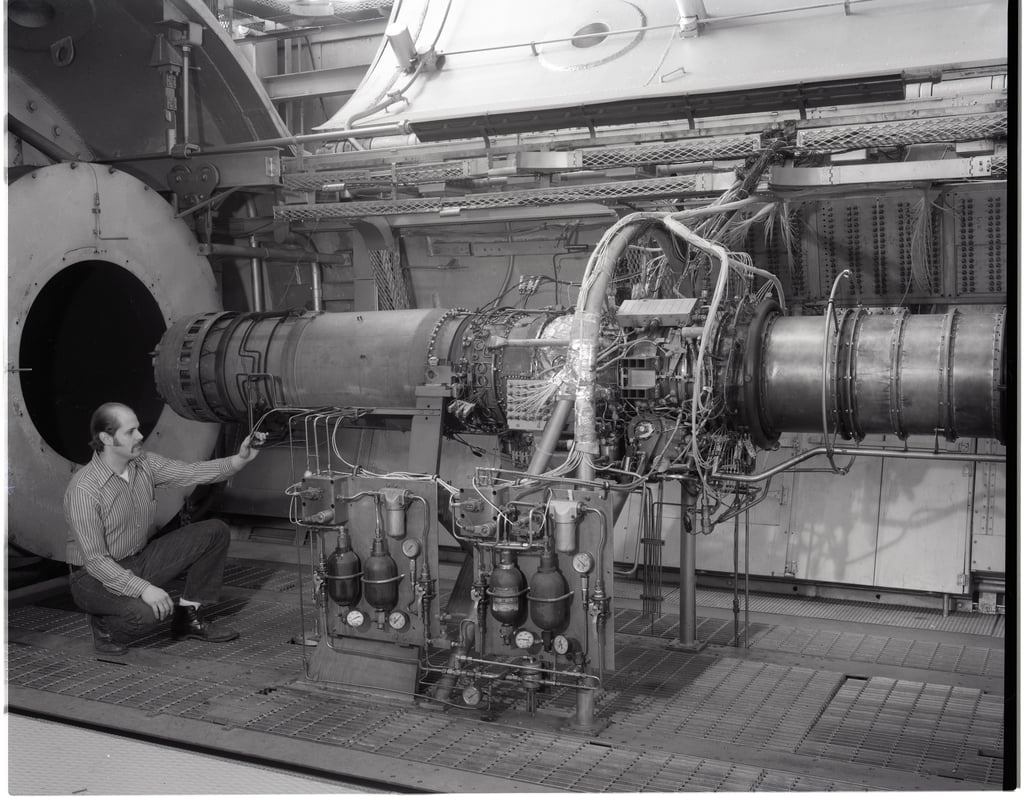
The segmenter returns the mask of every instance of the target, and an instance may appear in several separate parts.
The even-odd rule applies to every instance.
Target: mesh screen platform
[[[135,641],[127,656],[105,660],[94,653],[87,621],[65,595],[10,609],[8,619],[8,695],[10,708],[234,756],[286,764],[342,782],[356,780],[405,791],[477,792],[812,791],[1000,789],[1004,778],[1004,639],[989,622],[965,631],[929,628],[907,621],[884,625],[885,613],[858,609],[851,619],[834,619],[838,608],[802,601],[801,616],[760,612],[752,601],[749,627],[737,637],[735,617],[717,606],[722,596],[700,590],[697,637],[709,645],[697,654],[669,647],[678,632],[678,616],[645,617],[626,582],[615,599],[616,672],[607,674],[596,712],[610,723],[596,738],[561,731],[561,721],[573,715],[576,698],[567,688],[542,692],[533,718],[516,694],[499,695],[489,711],[438,709],[383,695],[311,684],[303,677],[304,639],[313,622],[308,610],[302,618],[298,598],[303,585],[293,566],[270,567],[232,560],[226,575],[225,599],[215,611],[242,632],[238,641],[219,645],[172,640],[166,626]]]

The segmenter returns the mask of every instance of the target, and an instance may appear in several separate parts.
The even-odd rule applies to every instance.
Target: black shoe
[[[208,642],[226,642],[236,639],[239,635],[238,631],[231,628],[219,626],[212,621],[203,620],[200,615],[198,607],[175,605],[172,622],[172,635],[175,640],[190,639],[196,639]]]
[[[95,651],[101,654],[108,655],[125,655],[129,649],[127,645],[116,640],[107,626],[104,617],[96,615],[88,615],[93,634]]]

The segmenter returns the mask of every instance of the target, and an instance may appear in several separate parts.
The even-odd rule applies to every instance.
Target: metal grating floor
[[[878,633],[861,633],[806,629],[786,626],[775,626],[757,638],[752,637],[753,647],[842,660],[980,676],[1003,678],[1004,674],[1005,654],[1003,650],[990,647],[945,643],[936,641],[896,638]]]
[[[934,630],[955,633],[982,634],[995,637],[1005,637],[1005,616],[970,613],[953,613],[944,617],[941,610],[801,597],[796,596],[760,595],[751,593],[748,610],[758,613],[874,624],[897,627]],[[733,597],[731,590],[697,589],[697,608],[731,609]],[[640,600],[642,583],[617,578],[615,587],[617,597]],[[679,590],[673,587],[663,593],[663,605],[678,607],[680,599]]]
[[[798,751],[829,759],[887,767],[897,767],[975,782],[999,783],[1003,775],[1003,710],[1001,698],[978,690],[880,678],[862,679],[847,678]],[[964,745],[965,736],[972,741]]]
[[[117,725],[130,728],[133,717],[176,717],[255,736],[257,748],[270,750],[285,742],[325,746],[326,759],[343,771],[349,756],[367,756],[432,773],[449,773],[457,791],[561,790],[582,792],[914,789],[999,788],[1003,777],[1003,642],[994,634],[952,638],[950,632],[881,625],[801,627],[799,618],[757,616],[750,628],[750,648],[735,648],[733,618],[699,616],[698,637],[710,646],[694,654],[667,645],[678,635],[677,616],[645,617],[632,608],[616,608],[616,672],[608,673],[596,709],[609,726],[595,739],[556,730],[574,712],[575,696],[566,689],[541,693],[536,718],[527,717],[521,700],[509,699],[496,717],[466,710],[437,711],[359,693],[310,685],[302,679],[303,627],[293,566],[281,570],[234,562],[227,572],[231,598],[217,607],[217,615],[241,630],[241,639],[221,645],[173,641],[164,627],[138,640],[129,655],[113,663],[92,656],[87,620],[64,597],[9,609],[8,682],[12,708],[36,695],[84,701]],[[881,666],[899,668],[907,677],[879,677]]]

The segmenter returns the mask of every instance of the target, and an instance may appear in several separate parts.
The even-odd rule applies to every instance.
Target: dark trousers
[[[212,519],[182,527],[150,541],[142,551],[119,561],[119,565],[160,588],[187,570],[182,598],[202,604],[216,602],[219,597],[230,538],[229,528],[222,520]],[[152,629],[158,622],[153,610],[141,599],[111,593],[82,567],[72,572],[70,579],[71,592],[76,605],[90,614],[104,616],[109,630],[117,637],[136,634]]]

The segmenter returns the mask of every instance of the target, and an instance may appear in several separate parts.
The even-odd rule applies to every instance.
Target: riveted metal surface
[[[983,783],[1001,783],[1003,774],[1003,698],[976,689],[880,678],[862,679],[848,678],[843,684],[799,748],[799,752],[828,759],[883,766]]]

